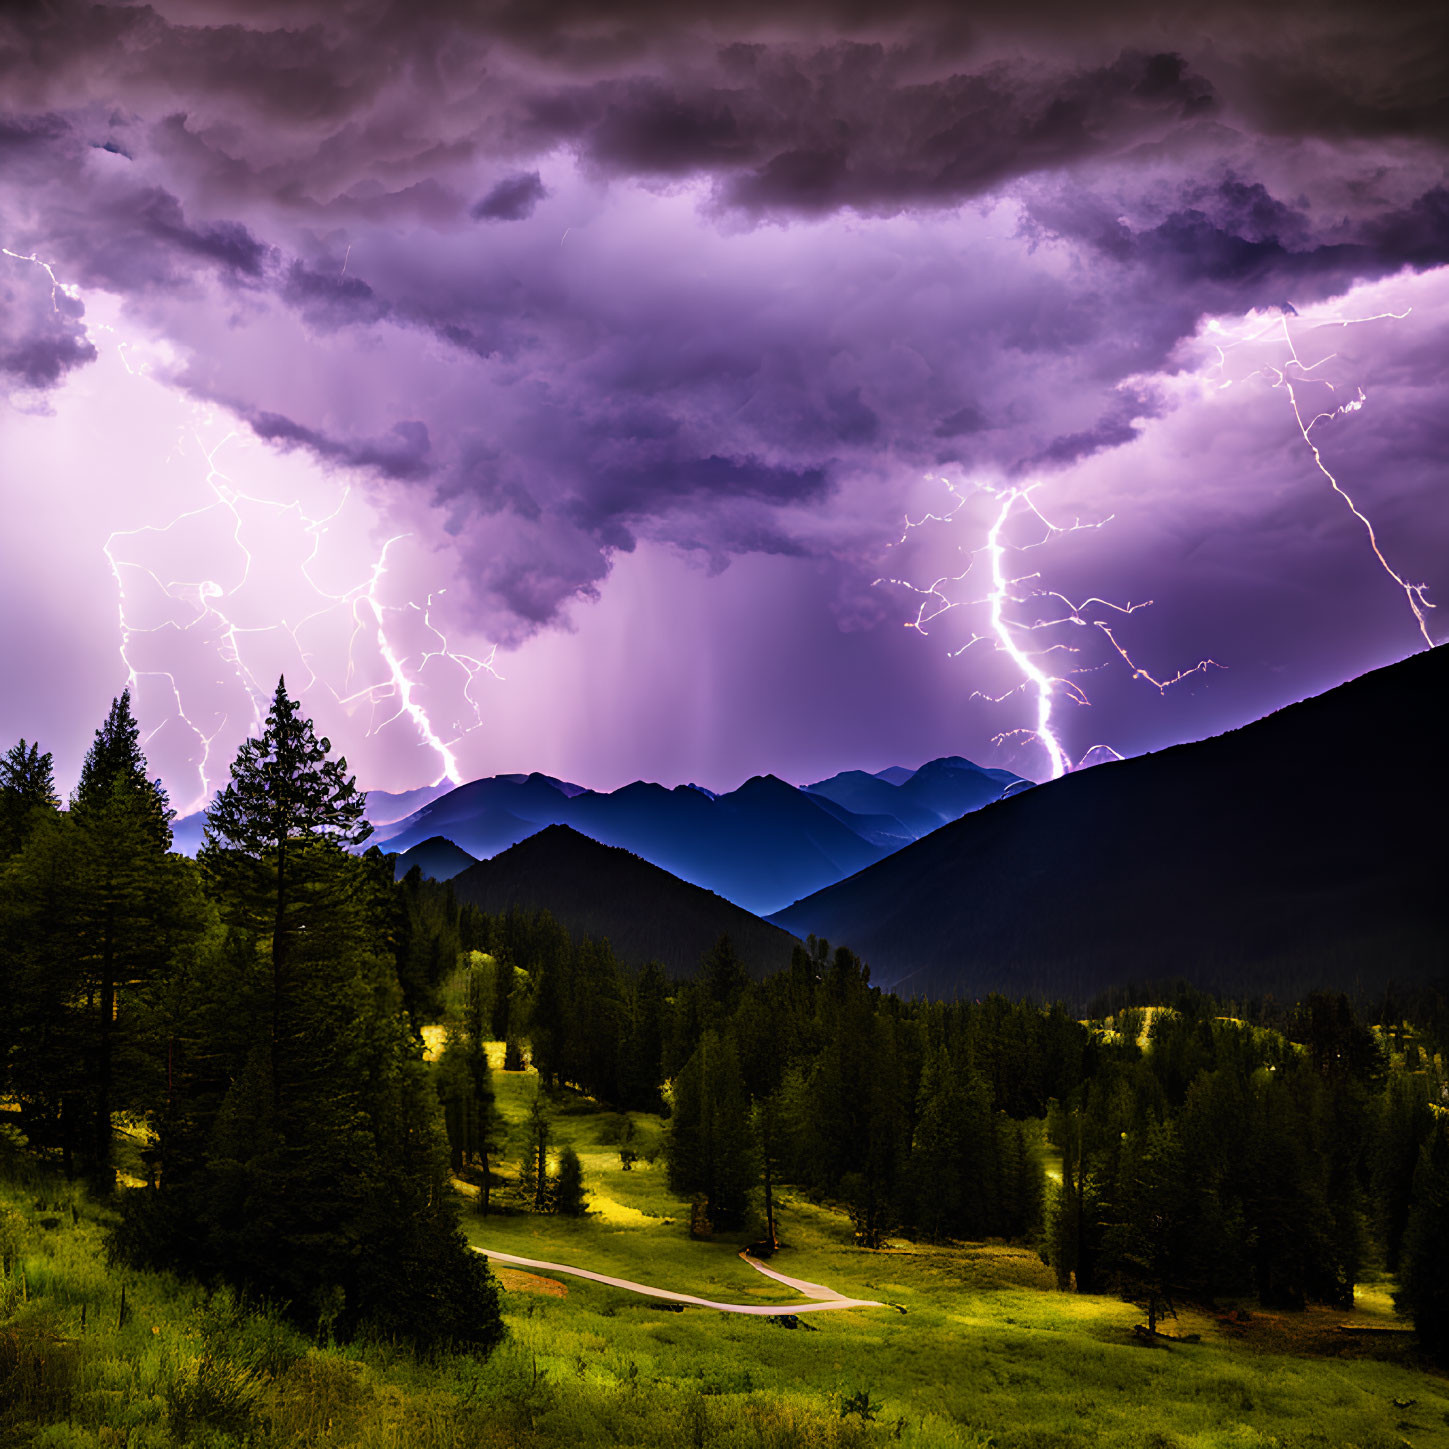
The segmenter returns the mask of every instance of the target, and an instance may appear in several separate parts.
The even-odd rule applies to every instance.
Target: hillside
[[[547,910],[574,935],[609,939],[617,958],[632,965],[657,960],[674,976],[690,976],[721,935],[728,935],[753,974],[762,975],[788,967],[795,941],[791,936],[716,895],[681,880],[622,849],[603,845],[563,825],[550,826],[490,860],[480,862],[452,878],[456,899],[494,915],[513,909]]]
[[[1373,993],[1389,981],[1423,980],[1449,965],[1449,914],[1442,802],[1449,797],[1449,770],[1443,745],[1449,648],[1419,654],[1222,736],[1082,772],[990,805],[769,918],[801,936],[811,932],[850,946],[869,960],[876,983],[927,995],[977,995],[992,989],[1082,999],[1107,985],[1180,975],[1222,990],[1288,993],[1317,984]]]

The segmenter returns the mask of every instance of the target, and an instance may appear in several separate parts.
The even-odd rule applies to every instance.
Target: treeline
[[[449,888],[411,874],[401,883],[418,960],[441,959],[429,941],[453,943],[471,960],[468,991],[485,999],[494,1035],[520,1063],[524,1042],[545,1084],[570,1086],[622,1110],[669,1111],[668,1161],[673,1188],[698,1202],[699,1223],[733,1231],[748,1223],[756,1197],[763,1205],[767,1237],[775,1237],[769,1199],[774,1181],[786,1181],[849,1207],[860,1243],[875,1246],[900,1227],[930,1238],[1034,1235],[1042,1219],[1041,1123],[1049,1102],[1072,1090],[1090,1069],[1094,1035],[1058,1006],[1047,1011],[995,996],[982,1003],[905,1003],[870,986],[868,969],[849,951],[812,938],[795,952],[790,971],[755,982],[726,938],[707,956],[694,980],[670,982],[656,964],[626,972],[605,942],[576,941],[545,912],[487,917],[456,903]],[[442,979],[428,985],[441,1012]]]
[[[24,1139],[105,1194],[114,1189],[116,1128],[136,1135],[145,1190],[124,1193],[115,1249],[127,1259],[233,1285],[283,1307],[308,1328],[341,1335],[364,1329],[424,1345],[448,1342],[487,1348],[502,1332],[495,1284],[460,1233],[436,1091],[405,1005],[409,946],[396,930],[402,911],[387,857],[349,853],[368,833],[361,792],[279,683],[263,735],[241,747],[227,786],[209,812],[205,843],[195,863],[169,851],[171,810],[158,782],[149,780],[127,694],[116,701],[86,760],[68,811],[59,810],[48,755],[21,741],[0,768],[0,983],[0,1100]]]
[[[1231,1007],[1180,983],[1111,1000],[1113,1030],[1093,1029],[1064,1012],[991,996],[982,1002],[908,1003],[870,987],[868,969],[850,952],[811,938],[784,974],[753,982],[726,940],[705,959],[696,980],[669,984],[657,967],[623,971],[605,944],[575,941],[544,913],[487,918],[455,904],[447,887],[413,878],[406,884],[418,939],[438,932],[492,958],[473,969],[497,1035],[531,1045],[540,1073],[619,1107],[656,1111],[666,1083],[671,1114],[667,1151],[672,1186],[697,1201],[695,1229],[762,1226],[774,1242],[773,1186],[783,1181],[848,1206],[863,1246],[899,1232],[938,1241],[996,1236],[1040,1241],[1063,1286],[1086,1292],[1121,1290],[1145,1301],[1153,1319],[1175,1301],[1254,1296],[1264,1305],[1299,1306],[1310,1300],[1348,1305],[1366,1262],[1376,1259],[1402,1278],[1401,1302],[1432,1342],[1437,1305],[1449,1300],[1449,1082],[1433,1045],[1437,998],[1424,998],[1417,1035],[1398,1017],[1379,1035],[1357,1020],[1345,997],[1324,992],[1290,1007],[1265,1000]],[[1042,1145],[1060,1154],[1060,1182],[1045,1182]],[[1126,1002],[1155,998],[1172,1006],[1150,1011]]]
[[[1062,1149],[1062,1185],[1047,1244],[1061,1282],[1090,1292],[1124,1284],[1154,1305],[1253,1294],[1265,1305],[1299,1307],[1310,1300],[1350,1306],[1366,1260],[1378,1254],[1404,1284],[1403,1301],[1433,1338],[1415,1303],[1449,1292],[1443,1241],[1446,1178],[1437,1156],[1449,1140],[1443,1062],[1410,1041],[1387,1053],[1339,995],[1310,996],[1276,1031],[1221,1018],[1201,996],[1153,1015],[1145,1051],[1137,1042],[1145,1013],[1125,1010],[1123,1039],[1088,1080],[1053,1106],[1049,1130]]]

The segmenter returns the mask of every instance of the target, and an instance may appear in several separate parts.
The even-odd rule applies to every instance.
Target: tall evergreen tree
[[[114,703],[85,760],[70,808],[80,843],[75,908],[79,953],[87,965],[95,1006],[92,1063],[92,1123],[89,1156],[93,1177],[104,1187],[110,1187],[112,1115],[115,1105],[116,1047],[125,1023],[117,992],[139,993],[164,970],[172,934],[184,924],[176,916],[175,866],[168,868],[172,812],[159,780],[150,780],[127,690]]]
[[[37,820],[58,811],[60,802],[54,783],[51,753],[41,753],[38,744],[28,744],[23,738],[0,758],[0,861],[7,859],[21,848]]]
[[[1387,1267],[1393,1272],[1399,1269],[1401,1247],[1412,1201],[1412,1185],[1421,1147],[1435,1118],[1430,1101],[1430,1085],[1426,1074],[1395,1071],[1389,1080],[1378,1110],[1378,1121],[1373,1135],[1372,1166],[1373,1199]]]
[[[551,1130],[547,1101],[541,1089],[536,1091],[530,1102],[525,1128],[525,1137],[521,1181],[534,1211],[544,1211],[549,1204],[550,1190],[547,1156]]]
[[[16,1037],[13,1082],[37,1139],[59,1146],[68,1171],[77,1157],[102,1192],[112,1185],[112,1121],[121,1099],[135,1088],[136,1032],[146,991],[163,972],[186,927],[183,911],[190,865],[169,856],[171,811],[159,782],[149,779],[127,690],[115,699],[85,759],[66,819],[54,816],[49,757],[20,747],[6,757],[7,798],[22,802],[31,830],[25,846],[12,863],[14,889],[9,903],[18,932],[11,972]]]
[[[479,1173],[478,1213],[485,1217],[491,1208],[491,1161],[501,1142],[503,1125],[495,1100],[485,1038],[486,1002],[479,988],[486,966],[474,966],[467,976],[468,994],[462,1009],[449,1018],[444,1046],[434,1069],[436,1088],[443,1110],[452,1172],[458,1173],[467,1165],[476,1165]]]
[[[715,1228],[735,1229],[745,1225],[749,1196],[756,1177],[748,1099],[741,1079],[736,1051],[730,1039],[710,1029],[674,1083],[674,1109],[666,1146],[671,1188],[683,1195],[703,1198],[708,1219]]]
[[[231,779],[209,811],[200,860],[217,879],[220,894],[236,922],[265,933],[270,945],[269,1076],[274,1112],[281,1113],[287,1066],[285,1059],[291,960],[302,932],[324,920],[337,904],[336,892],[347,874],[336,869],[336,851],[365,841],[372,828],[364,817],[365,795],[346,771],[346,758],[330,759],[330,740],[318,737],[280,678],[262,737],[244,742],[232,764]]]
[[[0,758],[0,882],[6,862],[14,858],[37,829],[55,821],[60,803],[54,787],[51,755],[22,739]],[[20,1024],[17,1018],[17,983],[25,946],[35,944],[18,924],[7,928],[5,918],[12,903],[6,887],[4,900],[0,900],[0,1096],[8,1096],[10,1061]]]
[[[341,848],[365,836],[361,794],[279,684],[266,732],[239,751],[229,785],[210,812],[203,861],[227,926],[223,971],[193,977],[183,1009],[182,1090],[192,1096],[178,1108],[158,1191],[129,1209],[120,1245],[136,1257],[166,1260],[286,1303],[301,1321],[345,1332],[365,1323],[423,1344],[455,1340],[487,1349],[501,1334],[495,1287],[460,1232],[437,1101],[405,1010],[392,931],[395,897],[390,860],[374,850],[359,860]],[[251,1040],[227,1026],[238,1007],[254,1006],[266,1029]]]
[[[655,1112],[662,1107],[660,1088],[664,1075],[662,1063],[669,1007],[667,979],[658,963],[650,962],[640,972],[629,993],[629,1012],[625,1038],[620,1053],[620,1106],[627,1109]]]
[[[1449,1229],[1449,1116],[1439,1112],[1422,1150],[1414,1177],[1411,1205],[1402,1245],[1401,1287],[1394,1300],[1399,1311],[1411,1315],[1423,1348],[1441,1363],[1449,1364]]]
[[[553,1206],[558,1213],[573,1217],[582,1217],[587,1211],[581,1161],[573,1146],[565,1146],[561,1152],[558,1173],[553,1192]]]
[[[1160,1313],[1175,1314],[1174,1304],[1184,1290],[1190,1277],[1192,1221],[1187,1166],[1178,1134],[1171,1123],[1151,1123],[1131,1136],[1123,1155],[1117,1197],[1120,1219],[1106,1235],[1105,1250],[1108,1263],[1128,1297],[1145,1299],[1149,1333],[1156,1335]]]
[[[749,981],[749,976],[728,935],[723,935],[705,956],[701,965],[699,983],[704,998],[717,1020],[723,1020],[732,1015]]]

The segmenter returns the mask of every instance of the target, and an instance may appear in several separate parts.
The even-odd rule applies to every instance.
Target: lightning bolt
[[[75,300],[80,299],[80,290],[73,284],[65,284],[60,282],[50,264],[39,258],[36,253],[24,254],[15,252],[6,247],[0,246],[0,253],[13,259],[34,264],[46,273],[51,283],[51,290],[50,294],[53,311],[59,312],[57,292]]]
[[[453,648],[433,617],[444,588],[427,594],[425,603],[386,604],[380,592],[391,552],[408,534],[388,538],[356,584],[331,592],[314,577],[325,536],[349,506],[353,486],[342,483],[327,512],[309,512],[298,498],[277,498],[241,489],[222,467],[221,454],[242,435],[233,429],[213,443],[203,437],[214,421],[207,409],[193,404],[195,426],[178,438],[178,454],[185,460],[195,449],[204,463],[197,502],[161,521],[112,530],[101,549],[116,587],[118,653],[133,692],[144,678],[158,682],[171,702],[170,712],[144,732],[146,743],[173,721],[179,721],[197,742],[199,795],[189,808],[203,808],[220,782],[211,755],[231,716],[205,721],[176,668],[150,666],[138,656],[142,639],[171,633],[200,639],[221,671],[245,695],[251,734],[260,733],[270,697],[270,685],[252,664],[254,636],[282,633],[291,639],[309,674],[300,694],[321,686],[347,711],[369,705],[368,738],[402,719],[438,758],[442,779],[462,783],[455,747],[483,723],[482,703],[473,690],[482,675],[502,680],[495,666],[496,646],[481,658]],[[201,558],[199,570],[177,577],[135,556],[144,540],[160,539],[209,516],[222,522],[227,553]],[[234,606],[241,591],[256,580],[299,584],[308,601],[293,619],[283,607],[266,622],[242,622]],[[438,726],[420,695],[420,673],[432,663],[458,672],[463,719],[452,734]],[[351,619],[344,681],[339,689],[306,636],[332,614]],[[279,579],[281,550],[254,538],[261,521],[307,551],[290,579]],[[50,279],[52,307],[59,312],[57,292],[81,301],[80,289],[59,281],[52,266],[38,257],[0,248],[7,257],[39,266]],[[168,617],[159,623],[140,623],[139,587],[167,601]],[[413,615],[429,642],[411,652],[398,643],[398,619]],[[132,365],[127,341],[113,343],[127,374],[138,380],[148,376],[145,364]],[[381,662],[381,672],[360,657],[366,644]]]
[[[1086,612],[1093,606],[1125,616],[1150,606],[1153,601],[1119,604],[1093,596],[1075,605],[1062,593],[1041,586],[1041,572],[1011,573],[1007,555],[1041,547],[1057,536],[1105,527],[1113,518],[1057,524],[1045,515],[1034,496],[1042,486],[1041,481],[998,489],[982,482],[976,489],[994,501],[995,508],[981,545],[966,551],[967,565],[959,574],[941,576],[923,587],[903,578],[880,578],[875,583],[899,586],[922,596],[915,617],[905,624],[925,636],[936,617],[960,607],[984,611],[986,632],[975,632],[949,655],[956,658],[978,644],[986,644],[1008,658],[1021,680],[1001,696],[975,691],[971,695],[1000,703],[1023,691],[1034,696],[1035,725],[1005,731],[992,738],[997,746],[1016,736],[1035,740],[1045,752],[1049,778],[1055,779],[1095,761],[1100,755],[1122,758],[1110,745],[1095,744],[1074,762],[1060,738],[1055,723],[1056,704],[1063,698],[1082,706],[1091,702],[1076,679],[1085,669],[1051,673],[1040,661],[1051,653],[1077,654],[1080,650],[1058,639],[1035,649],[1026,646],[1020,637],[1067,625],[1099,631],[1136,679],[1153,685],[1161,693],[1190,676],[1220,666],[1210,659],[1161,679],[1136,663],[1108,622]],[[897,546],[905,542],[913,530],[931,523],[950,524],[969,499],[952,480],[940,478],[953,503],[941,513],[929,512],[914,520],[908,516]],[[984,593],[968,598],[953,598],[947,587],[965,581],[983,556],[990,576]],[[1029,516],[1040,528],[1039,536],[1022,543],[1012,543],[1007,529],[1013,518]],[[1067,614],[1048,618],[1024,618],[1020,611],[1043,599],[1053,599],[1067,608]]]
[[[1035,723],[994,736],[995,745],[1014,737],[1028,737],[1043,748],[1050,779],[1085,766],[1098,756],[1122,757],[1113,747],[1097,743],[1073,763],[1055,726],[1055,706],[1063,698],[1081,706],[1091,703],[1076,680],[1084,668],[1056,674],[1042,663],[1048,654],[1080,652],[1058,639],[1033,648],[1022,637],[1069,627],[1095,630],[1135,679],[1164,692],[1192,676],[1222,666],[1209,658],[1162,678],[1137,664],[1119,636],[1109,616],[1124,618],[1151,605],[1152,601],[1116,603],[1094,595],[1074,604],[1066,595],[1042,585],[1040,572],[1012,574],[1006,564],[1008,554],[1040,547],[1056,535],[1105,526],[1112,519],[1058,526],[1044,515],[1033,496],[1043,484],[1035,483],[998,489],[980,482],[970,492],[986,494],[996,504],[980,546],[963,552],[968,560],[960,573],[942,575],[926,585],[891,576],[874,582],[907,589],[921,598],[914,615],[904,625],[926,636],[930,623],[948,611],[963,608],[984,612],[985,627],[949,653],[954,657],[983,642],[1008,658],[1020,681],[1003,695],[972,694],[999,703],[1022,691],[1034,696]],[[1209,319],[1205,329],[1217,354],[1216,371],[1225,371],[1228,351],[1267,339],[1280,340],[1288,355],[1281,364],[1267,363],[1250,373],[1285,391],[1298,433],[1312,455],[1316,467],[1365,530],[1375,559],[1403,593],[1422,637],[1432,647],[1426,612],[1433,607],[1424,584],[1410,583],[1385,557],[1372,522],[1325,461],[1312,431],[1320,423],[1361,410],[1367,400],[1361,387],[1348,400],[1308,417],[1298,395],[1305,384],[1317,383],[1335,392],[1332,382],[1310,375],[1337,355],[1331,353],[1309,364],[1301,356],[1288,321],[1297,311],[1286,304],[1267,325],[1251,321],[1247,333],[1234,337],[1219,319]],[[906,518],[903,532],[890,547],[903,545],[912,532],[929,524],[951,526],[968,501],[968,492],[947,478],[940,479],[952,502],[940,511]],[[956,598],[952,587],[966,581],[984,555],[990,578],[983,594]],[[1010,542],[1008,524],[1029,513],[1041,528],[1040,536],[1020,544]],[[1361,317],[1331,317],[1314,324],[1344,327],[1377,320],[1404,319],[1408,311]],[[1066,611],[1047,617],[1022,617],[1031,600],[1056,600]]]
[[[1224,344],[1213,341],[1219,357],[1219,368],[1225,367],[1227,351],[1279,334],[1289,356],[1281,367],[1268,363],[1248,376],[1270,377],[1273,388],[1284,388],[1299,433],[1312,455],[1315,466],[1363,528],[1378,564],[1402,591],[1426,646],[1434,646],[1428,625],[1427,611],[1435,607],[1427,598],[1427,585],[1410,583],[1389,562],[1381,548],[1373,524],[1325,462],[1312,433],[1317,424],[1361,410],[1368,400],[1361,386],[1354,397],[1327,410],[1318,412],[1306,421],[1290,369],[1297,374],[1299,384],[1314,383],[1336,393],[1334,385],[1326,379],[1308,376],[1338,355],[1330,352],[1309,365],[1303,362],[1289,326],[1289,315],[1300,315],[1286,304],[1277,319],[1249,335]],[[1363,317],[1323,319],[1311,325],[1346,327],[1374,321],[1406,319],[1411,309],[1400,312],[1385,312]],[[1224,332],[1216,318],[1207,325],[1210,332]],[[1220,384],[1225,388],[1232,385],[1231,379]]]
[[[387,540],[371,572],[366,589],[338,599],[352,604],[355,623],[351,641],[355,643],[369,626],[378,651],[388,668],[388,683],[370,685],[338,701],[346,705],[363,697],[375,704],[381,699],[392,698],[398,703],[394,713],[375,728],[380,729],[405,714],[412,721],[420,737],[438,754],[443,766],[443,777],[455,785],[464,783],[451,747],[459,741],[444,741],[435,730],[429,716],[417,698],[416,687],[403,658],[399,657],[387,636],[383,609],[376,597],[377,586],[386,569],[387,550],[408,535],[399,535]],[[450,652],[445,636],[431,623],[432,594],[423,611],[425,625],[440,641],[441,649],[424,652],[419,669],[431,658],[443,658],[459,665],[466,675],[462,693],[473,707],[476,721],[481,724],[481,707],[469,692],[476,675],[486,672],[500,679],[494,667],[495,648],[485,660]],[[352,649],[349,645],[349,680],[353,672]],[[418,605],[410,604],[406,607],[416,610]]]

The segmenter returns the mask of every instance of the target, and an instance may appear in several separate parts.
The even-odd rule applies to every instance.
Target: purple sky
[[[1072,763],[1100,743],[1126,755],[1208,735],[1425,646],[1408,583],[1449,599],[1447,45],[1436,5],[1086,7],[864,0],[744,7],[636,0],[632,4],[161,0],[153,5],[50,0],[0,20],[0,247],[0,453],[0,618],[4,619],[0,743],[39,737],[66,788],[110,699],[132,676],[151,760],[184,810],[216,782],[281,671],[369,787],[536,768],[606,789],[640,776],[729,788],[763,769],[797,780],[956,753],[1044,778],[1052,755],[1030,730],[1049,687],[1053,737]],[[1431,639],[1449,634],[1445,608],[1422,610]],[[1330,472],[1375,530],[1381,560]]]

